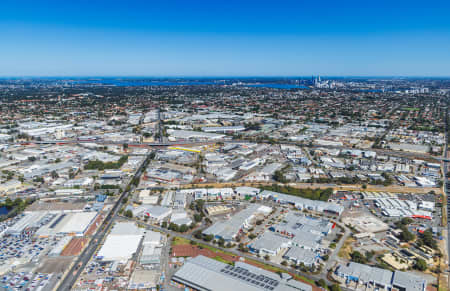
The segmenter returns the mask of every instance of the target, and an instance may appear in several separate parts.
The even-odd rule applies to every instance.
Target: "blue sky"
[[[230,0],[224,1],[182,1],[160,0],[98,1],[94,0],[60,1],[2,0],[0,10],[0,76],[260,76],[308,76],[314,74],[341,76],[450,76],[450,1],[407,1],[399,0],[355,1],[351,0],[333,1],[243,1]]]

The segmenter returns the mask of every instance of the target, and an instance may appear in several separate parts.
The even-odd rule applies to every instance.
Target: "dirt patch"
[[[352,251],[352,245],[355,241],[355,239],[351,237],[348,237],[346,241],[343,244],[341,248],[338,253],[338,256],[349,260],[350,258],[350,254]]]
[[[74,237],[66,246],[62,252],[61,251],[61,256],[74,256],[79,255],[84,247],[87,243],[88,242],[88,238],[82,238]]]
[[[226,254],[219,252],[215,252],[209,249],[203,248],[197,247],[199,246],[189,245],[176,245],[172,247],[172,256],[177,257],[195,257],[199,255],[202,255],[211,258],[221,257],[222,261],[233,262],[239,260],[239,256],[235,256]]]
[[[99,225],[100,227],[101,222],[103,219],[103,215],[98,215],[96,219],[91,225],[88,229],[85,234],[86,236],[90,236],[93,235],[98,227]]]

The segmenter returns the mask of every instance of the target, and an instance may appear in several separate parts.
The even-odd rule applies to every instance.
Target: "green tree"
[[[202,238],[207,242],[212,241],[213,237],[214,239],[213,235],[206,235]]]
[[[411,241],[415,239],[415,235],[409,231],[407,227],[405,226],[400,227],[400,228],[402,231],[399,236],[400,240],[407,242]]]
[[[317,286],[324,288],[328,287],[327,286],[327,285],[325,280],[321,278],[321,280],[320,278],[317,282]]]
[[[184,224],[179,227],[179,232],[183,232],[183,233],[187,231],[189,228],[186,224]]]
[[[350,254],[351,260],[352,261],[358,263],[364,264],[365,262],[366,264],[366,257],[362,255],[359,251],[354,251]]]
[[[202,220],[202,216],[200,214],[196,213],[195,215],[194,213],[194,218],[195,222],[200,222]]]
[[[427,265],[425,261],[426,260],[424,260],[420,258],[418,258],[415,263],[414,268],[420,271],[425,271],[427,269]]]
[[[178,225],[174,224],[175,223],[170,223],[168,229],[169,227],[169,230],[176,231],[180,230],[179,229]]]

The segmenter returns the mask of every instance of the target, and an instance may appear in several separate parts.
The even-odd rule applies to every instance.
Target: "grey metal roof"
[[[314,264],[316,260],[316,255],[313,251],[306,249],[294,246],[293,245],[284,255],[284,257],[288,259],[295,260],[298,262],[302,262],[303,263],[307,266]]]
[[[251,247],[255,249],[259,250],[263,249],[275,252],[277,249],[281,248],[283,244],[286,244],[291,240],[287,238],[279,235],[273,232],[267,231],[266,231],[251,244]]]
[[[406,272],[398,271],[394,271],[394,276],[392,281],[392,285],[395,286],[404,288],[409,291],[422,291],[426,289],[427,281],[424,279],[418,276]]]
[[[242,262],[236,262],[234,266],[230,265],[201,256],[189,260],[173,275],[172,280],[183,283],[189,286],[199,290],[230,291],[228,290],[239,291],[256,291],[260,290],[275,291],[312,291],[311,286],[298,281],[282,279],[279,275]]]
[[[233,238],[244,225],[245,222],[253,215],[257,212],[260,205],[253,204],[248,207],[232,216],[231,219],[224,221],[220,221],[215,223],[202,232],[207,235],[212,235],[216,236],[221,237],[226,240],[232,240]]]
[[[110,233],[110,235],[141,235],[142,233],[142,229],[137,226],[134,222],[117,222],[113,227]]]
[[[299,207],[311,209],[321,212],[322,211],[330,211],[338,213],[339,215],[344,211],[344,207],[333,203],[315,200],[312,200],[300,197],[285,194],[266,190],[262,191],[259,195],[264,198],[267,197],[271,197],[274,199],[288,203],[292,203]]]

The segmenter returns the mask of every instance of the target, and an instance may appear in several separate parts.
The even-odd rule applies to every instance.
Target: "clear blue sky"
[[[329,75],[343,75],[450,76],[450,1],[359,0],[309,1],[260,1],[230,0],[223,1],[169,0],[148,1],[126,0],[120,1],[72,0],[45,1],[19,0],[2,0],[0,8],[0,76],[196,76],[302,76],[314,74]]]

